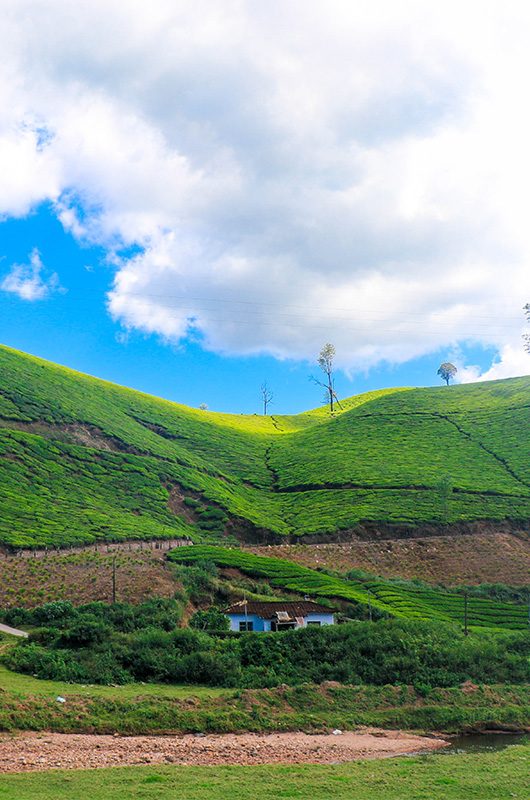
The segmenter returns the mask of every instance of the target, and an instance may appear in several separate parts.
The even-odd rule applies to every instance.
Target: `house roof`
[[[228,615],[245,614],[245,604],[247,614],[256,615],[264,619],[270,619],[280,612],[285,612],[292,617],[304,617],[310,614],[333,614],[335,609],[320,605],[311,601],[305,601],[283,602],[240,601],[225,609],[224,613]]]

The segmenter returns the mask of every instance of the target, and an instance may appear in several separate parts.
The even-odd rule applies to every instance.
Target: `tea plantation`
[[[507,521],[511,527],[530,522],[530,377],[479,384],[421,389],[388,389],[347,399],[334,418],[323,408],[293,416],[230,415],[192,409],[84,375],[4,347],[0,347],[0,542],[10,547],[61,547],[104,540],[187,537],[196,542],[218,542],[240,538],[278,540],[286,536],[336,534],[362,524],[443,525],[480,520]]]
[[[236,568],[249,575],[263,577],[276,587],[317,598],[334,598],[368,606],[395,617],[414,619],[429,619],[462,624],[464,617],[464,599],[462,595],[432,588],[414,586],[409,583],[376,579],[347,580],[308,568],[283,559],[260,556],[239,550],[210,546],[180,547],[170,553],[169,557],[173,562],[189,564],[211,560],[218,566]],[[484,598],[471,597],[468,604],[468,626],[507,629],[528,629],[528,608],[524,605],[500,602]]]

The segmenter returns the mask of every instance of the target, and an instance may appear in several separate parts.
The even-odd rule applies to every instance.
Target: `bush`
[[[227,631],[230,627],[230,623],[228,617],[218,608],[212,607],[206,610],[200,610],[193,614],[189,623],[190,627],[201,630],[212,631]]]
[[[192,683],[260,688],[282,684],[320,683],[329,680],[355,684],[390,685],[403,684],[414,685],[424,695],[432,686],[445,687],[456,686],[467,680],[479,683],[527,683],[530,679],[530,631],[506,633],[481,631],[465,637],[458,627],[446,623],[415,620],[356,621],[341,625],[273,633],[222,634],[214,636],[196,627],[166,630],[176,612],[172,601],[151,601],[136,607],[120,608],[96,604],[84,607],[71,618],[65,613],[59,614],[56,622],[34,632],[29,641],[18,644],[5,654],[4,661],[10,668],[47,678],[95,683],[121,683],[131,680]],[[194,616],[195,624],[203,624],[210,612],[201,612]],[[215,620],[220,611],[213,608],[210,619]]]

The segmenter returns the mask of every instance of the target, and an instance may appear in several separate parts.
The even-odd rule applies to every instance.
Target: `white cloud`
[[[513,345],[509,344],[502,347],[497,358],[496,358],[489,369],[482,370],[477,366],[464,366],[459,369],[458,378],[458,382],[465,383],[470,383],[478,381],[493,380],[517,376],[524,376],[530,374],[530,354],[524,351],[521,345]]]
[[[53,291],[59,288],[59,280],[56,273],[52,273],[46,276],[46,272],[39,253],[37,249],[33,249],[29,257],[29,264],[13,264],[9,271],[0,284],[0,290],[18,295],[22,300],[33,301],[44,299]]]
[[[108,310],[128,330],[137,329],[175,341],[191,335],[212,350],[230,354],[271,353],[279,357],[313,357],[324,340],[334,341],[343,367],[367,368],[383,360],[396,363],[463,341],[497,347],[506,371],[521,369],[515,354],[520,347],[521,306],[530,299],[530,229],[525,218],[530,175],[530,111],[526,102],[529,62],[530,8],[523,2],[447,2],[443,4],[298,0],[271,3],[155,0],[151,3],[90,0],[71,5],[67,0],[14,0],[7,2],[1,31],[0,214],[22,216],[42,200],[51,200],[63,225],[78,237],[105,245],[116,273]],[[137,249],[131,258],[119,257],[122,247]]]

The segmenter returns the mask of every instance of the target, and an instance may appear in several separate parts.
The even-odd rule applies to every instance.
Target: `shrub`
[[[189,622],[190,627],[201,630],[212,631],[227,631],[230,627],[230,623],[228,618],[219,608],[212,607],[206,610],[200,610],[193,614]]]

